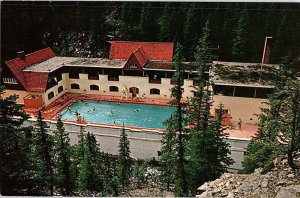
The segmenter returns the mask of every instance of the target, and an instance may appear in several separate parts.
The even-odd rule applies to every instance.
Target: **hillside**
[[[265,174],[261,174],[261,169],[256,169],[254,173],[245,175],[246,174],[231,174],[227,173],[223,174],[220,178],[214,181],[204,183],[198,190],[197,198],[221,197],[236,198],[240,197],[249,198],[257,197],[294,198],[300,198],[300,170],[294,171],[288,165],[286,157],[279,157],[274,160],[274,168],[269,172]],[[297,162],[300,163],[300,157],[298,154]]]

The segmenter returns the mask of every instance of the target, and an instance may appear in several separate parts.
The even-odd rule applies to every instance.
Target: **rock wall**
[[[281,157],[274,160],[274,168],[269,172],[265,174],[261,174],[261,169],[256,169],[254,173],[250,174],[234,174],[226,173],[222,175],[219,179],[209,182],[204,183],[201,187],[198,188],[198,195],[195,197],[202,198],[217,197],[240,198],[238,197],[249,198],[257,197],[266,198],[272,197],[279,198],[300,198],[300,170],[293,171],[289,166],[286,157]],[[297,158],[297,163],[300,163],[300,157]]]

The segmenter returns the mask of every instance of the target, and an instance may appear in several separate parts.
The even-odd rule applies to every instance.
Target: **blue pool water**
[[[76,120],[76,116],[74,112],[76,111],[81,114],[87,122],[93,122],[109,124],[123,124],[123,121],[125,126],[133,126],[151,128],[166,129],[162,122],[169,118],[171,114],[175,111],[175,107],[165,106],[149,105],[139,104],[123,103],[109,102],[99,101],[87,100],[85,101],[79,101],[74,103],[70,106],[71,112],[66,107],[61,111],[62,119],[69,120]]]

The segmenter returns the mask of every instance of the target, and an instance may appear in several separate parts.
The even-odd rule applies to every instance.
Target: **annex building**
[[[18,102],[24,104],[24,109],[41,109],[49,105],[62,96],[67,93],[90,94],[119,97],[128,100],[137,98],[170,99],[170,90],[174,85],[171,79],[175,71],[172,63],[174,47],[174,43],[150,42],[112,41],[108,59],[102,58],[94,58],[64,57],[56,56],[52,49],[48,48],[26,55],[20,51],[17,58],[5,62],[2,71],[3,82],[6,88],[6,95],[14,93],[20,96]],[[211,70],[207,72],[207,78],[211,79],[213,83],[213,97],[214,103],[212,109],[213,114],[217,112],[219,103],[224,104],[225,114],[224,124],[235,126],[238,122],[254,124],[258,121],[255,115],[260,113],[260,108],[264,106],[263,102],[266,102],[267,94],[272,92],[272,86],[271,82],[274,65],[254,63],[241,63],[214,61]],[[184,80],[184,99],[193,96],[193,86],[196,83],[192,80],[195,73],[192,62],[184,62],[185,71]]]

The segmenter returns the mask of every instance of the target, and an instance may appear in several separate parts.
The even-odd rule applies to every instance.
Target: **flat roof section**
[[[227,62],[214,61],[213,66],[211,70],[211,75],[213,76],[212,81],[217,85],[239,86],[256,87],[260,87],[273,88],[273,79],[275,72],[279,65],[266,64],[254,63]]]
[[[81,66],[87,67],[91,67],[112,68],[123,68],[126,62],[126,61],[117,60],[113,60],[101,58],[91,58],[71,57],[53,57],[43,62],[33,65],[29,67],[22,71],[41,72],[52,72],[64,66],[74,66],[83,67]]]

